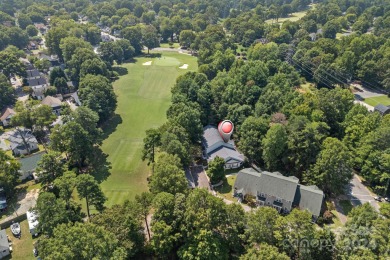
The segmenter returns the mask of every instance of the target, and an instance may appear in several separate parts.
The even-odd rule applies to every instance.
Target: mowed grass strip
[[[101,183],[101,187],[108,199],[106,205],[110,206],[123,203],[127,199],[132,200],[135,195],[147,190],[147,180],[150,170],[146,163],[141,160],[141,154],[146,130],[153,127],[157,128],[163,124],[166,120],[166,112],[170,104],[171,90],[178,76],[190,70],[197,71],[197,63],[196,58],[188,55],[172,52],[163,52],[161,58],[155,58],[147,57],[137,58],[135,62],[121,65],[122,70],[127,70],[127,74],[121,76],[118,80],[113,83],[114,89],[118,99],[118,106],[116,111],[117,117],[117,125],[107,125],[105,131],[112,131],[103,142],[102,149],[108,156],[108,160],[111,164],[111,173],[109,177]],[[178,69],[183,64],[189,64],[188,70]],[[151,66],[145,66],[141,64],[152,60]]]
[[[366,103],[370,105],[375,107],[376,106],[380,104],[387,106],[389,106],[390,104],[390,98],[388,96],[384,95],[383,96],[379,96],[370,98],[367,98],[363,101]]]

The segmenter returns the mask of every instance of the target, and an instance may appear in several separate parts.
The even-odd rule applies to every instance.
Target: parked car
[[[377,196],[373,198],[376,199],[374,200],[381,202],[382,201],[382,197],[378,196]]]
[[[4,211],[7,210],[7,206],[6,195],[4,189],[0,187],[0,211]]]
[[[390,198],[386,197],[383,199],[387,202],[390,202]]]

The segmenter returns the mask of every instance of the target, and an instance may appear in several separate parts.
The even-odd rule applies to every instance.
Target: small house
[[[52,109],[54,114],[58,116],[60,115],[60,114],[62,103],[60,99],[56,97],[51,96],[47,96],[42,100],[41,104],[44,105],[50,106]]]
[[[46,84],[44,85],[32,86],[31,89],[32,89],[32,93],[31,95],[37,99],[39,100],[43,100],[45,96],[45,92],[47,91],[48,87],[48,85]]]
[[[39,222],[38,221],[38,216],[35,211],[31,210],[28,210],[26,214],[29,227],[29,231],[33,237],[38,235],[38,232],[37,227]]]
[[[380,104],[374,107],[374,111],[379,112],[382,116],[386,115],[390,113],[390,107]]]
[[[5,229],[4,229],[0,231],[0,259],[6,258],[6,257],[10,255],[10,248],[7,234],[6,233]]]
[[[43,155],[46,152],[40,152],[30,155],[30,156],[18,159],[21,165],[20,171],[20,180],[24,180],[30,178],[35,178],[35,171],[38,165],[38,163],[41,159]]]
[[[37,27],[35,28],[39,30],[42,35],[46,34],[46,33],[48,29],[46,25],[42,23],[34,23],[34,26]]]
[[[12,109],[13,108],[7,107],[3,109],[0,114],[0,121],[1,125],[5,126],[5,127],[10,125],[11,118],[15,115],[16,115],[16,112]]]

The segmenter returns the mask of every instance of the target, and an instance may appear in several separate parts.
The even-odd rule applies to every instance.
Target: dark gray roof
[[[202,141],[204,146],[209,160],[211,160],[218,156],[222,158],[227,162],[230,160],[234,160],[238,162],[243,162],[245,157],[240,153],[236,150],[233,139],[226,143],[225,143],[219,133],[217,128],[213,126],[209,125],[203,128],[204,132],[203,134]]]
[[[40,74],[38,70],[36,69],[31,69],[33,70],[29,70],[25,71],[27,72],[27,78],[31,78],[40,77]]]
[[[9,249],[9,244],[7,236],[5,229],[4,229],[0,231],[0,250],[2,251],[8,249]]]
[[[298,185],[296,194],[294,200],[294,205],[298,205],[300,209],[305,209],[309,210],[312,214],[318,217],[320,215],[322,204],[324,198],[324,194],[322,190],[315,186],[310,186]]]
[[[250,194],[254,196],[260,193],[264,193],[273,196],[292,202],[294,206],[299,206],[300,209],[307,209],[314,215],[318,217],[320,214],[324,197],[324,192],[315,186],[306,186],[299,184],[299,179],[293,176],[287,177],[277,172],[272,173],[264,171],[260,173],[251,168],[247,168],[240,171],[237,176],[234,186],[234,189],[241,190],[243,194]]]
[[[41,78],[33,78],[26,80],[28,81],[28,85],[32,87],[32,86],[36,86],[43,85],[47,84],[47,82],[45,78],[39,77]]]
[[[388,112],[390,109],[390,108],[384,105],[380,104],[378,104],[378,105],[374,107],[375,111],[377,111],[383,114],[384,113]]]
[[[293,202],[299,180],[295,177],[287,177],[277,172],[273,173],[268,172],[264,171],[260,173],[251,168],[247,168],[240,171],[235,182],[234,187],[238,189],[243,189],[245,194],[250,194],[255,196],[259,193],[263,193],[274,196],[278,198]]]
[[[37,153],[30,156],[19,159],[19,161],[21,164],[21,169],[20,169],[23,173],[36,171],[35,170],[36,168],[38,163],[42,157],[45,152],[39,152],[41,153]]]

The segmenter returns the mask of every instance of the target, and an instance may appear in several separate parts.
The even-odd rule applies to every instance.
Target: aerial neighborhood
[[[201,0],[99,0],[95,1],[79,0],[0,0],[0,259],[78,259],[294,259],[368,259],[379,260],[390,259],[390,0],[353,0],[345,1],[315,0],[257,1]]]

